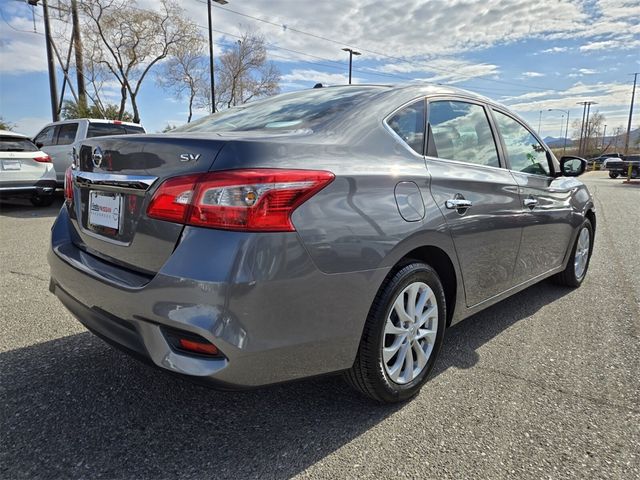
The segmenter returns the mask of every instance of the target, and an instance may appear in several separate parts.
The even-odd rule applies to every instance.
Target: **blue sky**
[[[337,84],[347,83],[348,56],[340,47],[347,46],[360,50],[364,54],[354,59],[354,83],[402,83],[410,81],[429,81],[463,87],[507,104],[537,128],[542,109],[541,135],[560,136],[561,113],[546,111],[550,108],[569,110],[572,121],[583,114],[577,102],[587,100],[599,102],[595,109],[605,115],[609,133],[626,125],[633,78],[630,73],[640,71],[640,1],[598,0],[583,2],[551,0],[414,0],[410,1],[352,0],[313,2],[285,0],[231,0],[227,6],[214,8],[214,28],[228,34],[215,33],[216,52],[223,51],[243,31],[258,31],[266,38],[270,56],[282,72],[282,91],[307,88],[318,82]],[[4,0],[0,9],[0,115],[17,125],[17,130],[33,134],[51,119],[41,7],[34,11],[23,0]],[[151,76],[143,85],[139,100],[142,122],[148,131],[160,131],[167,123],[178,124],[186,122],[186,102],[159,88]],[[183,0],[180,4],[190,18],[204,28],[206,24],[206,5],[199,0]],[[54,20],[54,30],[62,36],[68,35],[70,27],[64,20]],[[154,0],[137,0],[140,8],[158,8]],[[107,97],[117,99],[115,88],[107,86]],[[67,4],[69,0],[49,0],[52,5]],[[639,110],[632,123],[635,129],[640,123]],[[199,110],[196,117],[207,113]]]

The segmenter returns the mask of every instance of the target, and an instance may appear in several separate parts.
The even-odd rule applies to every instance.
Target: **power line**
[[[291,27],[258,17],[254,16],[228,8],[216,5],[211,5],[215,8],[241,16],[248,18],[290,31],[339,45],[343,46],[349,42],[340,41]],[[467,75],[451,70],[440,67],[431,66],[429,69],[472,79],[517,86],[527,89],[548,90],[548,87],[539,87],[531,85],[524,85],[513,82],[502,80],[477,77],[471,75]],[[361,51],[411,64],[409,60],[373,50],[367,49],[353,45],[350,45]],[[203,0],[195,0],[200,3],[207,3]]]
[[[13,30],[17,32],[35,34],[43,35],[43,33],[37,31],[25,30],[19,29],[11,25],[7,20],[4,15],[4,13],[2,9],[0,9],[0,16],[4,22],[5,23]]]

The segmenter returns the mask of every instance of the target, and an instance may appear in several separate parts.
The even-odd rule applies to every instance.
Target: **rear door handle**
[[[464,209],[472,207],[473,203],[470,201],[463,198],[453,198],[455,199],[450,199],[445,202],[445,205],[447,209]]]
[[[538,204],[538,200],[532,197],[528,197],[530,198],[525,198],[523,201],[524,206],[529,208],[532,209]]]

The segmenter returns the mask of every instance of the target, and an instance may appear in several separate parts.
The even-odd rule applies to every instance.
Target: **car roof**
[[[11,136],[19,138],[29,138],[28,136],[23,134],[7,130],[0,130],[0,135],[3,136]]]
[[[62,124],[73,123],[80,121],[87,121],[91,123],[98,123],[119,124],[127,126],[131,126],[142,127],[142,125],[137,123],[125,121],[104,119],[100,119],[88,118],[84,117],[82,118],[78,118],[63,120],[52,122],[46,125],[46,127],[54,125],[58,125]]]
[[[424,82],[418,83],[390,84],[363,84],[341,85],[327,86],[322,88],[344,88],[363,87],[386,88],[388,92],[402,91],[403,92],[413,92],[418,96],[422,95],[426,96],[437,95],[443,95],[462,96],[475,99],[482,102],[497,104],[494,100],[471,91],[455,87],[439,84]]]

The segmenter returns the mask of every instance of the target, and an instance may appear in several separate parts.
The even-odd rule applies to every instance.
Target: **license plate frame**
[[[20,171],[21,169],[21,161],[18,159],[3,159],[1,162],[2,170],[5,171]]]
[[[122,214],[123,196],[119,193],[115,193],[91,190],[89,193],[88,214],[87,222],[90,227],[94,229],[101,230],[107,229],[115,232],[119,232],[122,222]]]

